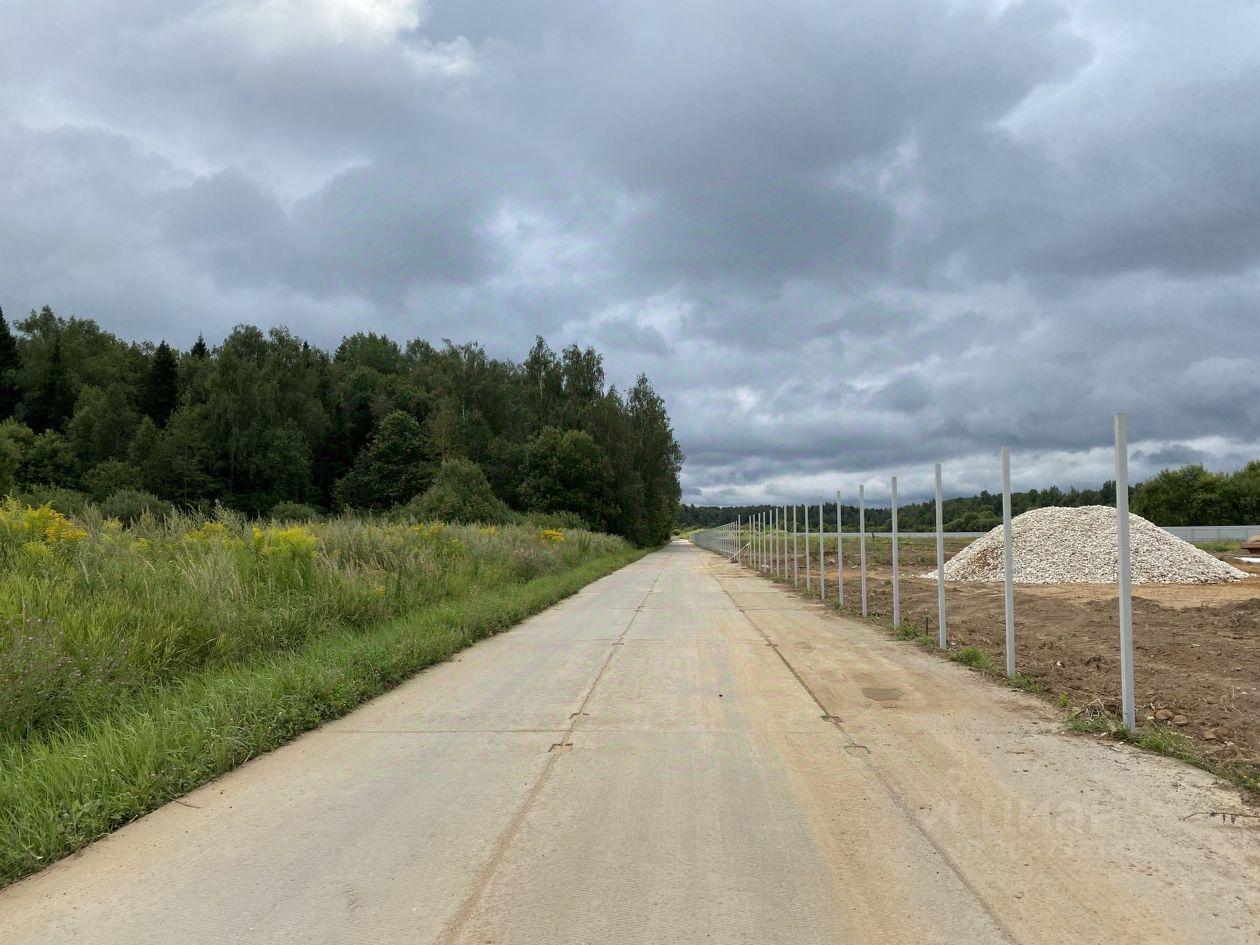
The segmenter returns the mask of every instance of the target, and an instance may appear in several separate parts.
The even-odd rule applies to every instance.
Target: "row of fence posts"
[[[812,596],[814,589],[810,505],[783,504],[715,529],[727,537],[720,543],[730,560],[791,583],[795,589],[802,585],[797,508],[803,512],[804,590]],[[1136,714],[1132,648],[1131,567],[1128,502],[1128,461],[1126,414],[1116,414],[1114,424],[1115,449],[1121,697],[1124,726],[1135,728]],[[1010,448],[1001,448],[1005,638],[1005,670],[1008,677],[1016,675],[1016,646],[1011,518]],[[938,646],[947,649],[947,621],[941,464],[934,464]],[[892,626],[901,626],[901,615],[897,476],[890,476]],[[861,615],[868,616],[867,546],[865,485],[858,485],[858,530]],[[817,591],[820,601],[826,602],[824,502],[818,502]],[[843,539],[841,492],[836,490],[837,604],[844,607]]]

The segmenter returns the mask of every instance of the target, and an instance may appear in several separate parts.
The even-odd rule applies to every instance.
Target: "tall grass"
[[[0,506],[0,725],[0,884],[30,872],[214,776],[360,703],[485,635],[504,628],[642,554],[618,538],[572,530],[385,522],[342,518],[316,525],[253,526],[230,515],[144,519],[129,529],[89,511],[74,519],[10,501]]]
[[[519,526],[481,528],[368,521],[346,517],[319,524],[255,527],[226,512],[209,519],[178,515],[158,521],[147,517],[128,529],[90,509],[74,520],[46,508],[32,509],[10,499],[0,511],[0,738],[21,738],[79,724],[155,686],[166,685],[207,667],[239,664],[265,654],[293,650],[320,635],[341,630],[362,630],[436,601],[464,597],[480,589],[521,583],[627,547],[619,538],[576,531],[540,530]]]

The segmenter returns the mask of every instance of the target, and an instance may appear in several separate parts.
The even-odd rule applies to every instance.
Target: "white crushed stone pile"
[[[1116,509],[1105,506],[1074,507],[1050,507],[1031,510],[1012,519],[1013,580],[1018,583],[1038,584],[1061,583],[1113,583],[1117,582]],[[1193,584],[1233,581],[1247,577],[1246,573],[1179,538],[1139,516],[1130,514],[1130,541],[1133,582]],[[1002,526],[997,526],[945,563],[946,581],[1004,582]],[[924,577],[936,578],[935,569]]]

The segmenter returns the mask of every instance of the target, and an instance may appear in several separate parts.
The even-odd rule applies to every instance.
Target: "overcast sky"
[[[866,482],[877,496],[895,471],[912,497],[929,487],[932,462],[944,462],[949,493],[999,488],[998,447],[1012,445],[1016,486],[1094,485],[1111,476],[1111,414],[1129,411],[1135,476],[1189,460],[1229,469],[1260,455],[1260,11],[1254,0],[1037,0],[1008,3],[961,0],[625,0],[214,0],[1,0],[0,14],[0,303],[11,318],[46,303],[135,339],[218,340],[237,322],[286,326],[328,348],[355,330],[483,343],[493,355],[521,359],[534,336],[597,346],[621,387],[644,370],[665,397],[686,455],[685,500],[713,504],[760,498],[799,500]]]

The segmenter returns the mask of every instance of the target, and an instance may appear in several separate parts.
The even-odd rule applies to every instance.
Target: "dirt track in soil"
[[[1186,721],[1173,727],[1212,760],[1260,772],[1260,568],[1220,556],[1257,577],[1241,582],[1213,585],[1135,585],[1133,611],[1135,679],[1139,724],[1152,721],[1161,708]],[[1017,585],[1015,595],[1017,669],[1035,681],[1049,699],[1057,700],[1065,693],[1071,708],[1097,706],[1119,713],[1118,612],[1114,585]],[[979,646],[999,668],[1004,660],[1003,585],[954,582],[947,584],[947,622],[949,647]],[[900,544],[902,620],[936,632],[936,581],[919,576],[936,566],[932,542],[913,539]],[[875,542],[870,550],[868,576],[869,608],[875,615],[891,615],[891,568],[887,542]],[[859,580],[856,557],[846,541],[845,577],[848,611],[857,612]],[[828,555],[828,598],[835,599],[835,557]],[[947,546],[947,559],[968,543],[956,540]]]

